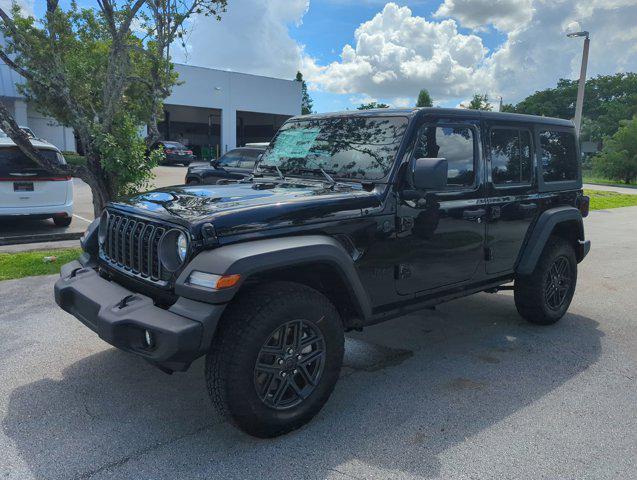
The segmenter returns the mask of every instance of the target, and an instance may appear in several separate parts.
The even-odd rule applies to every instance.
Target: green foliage
[[[359,105],[357,108],[359,110],[367,110],[374,109],[389,108],[389,105],[382,103],[373,102],[369,102],[369,103]]]
[[[70,151],[63,151],[62,153],[67,163],[67,164],[75,166],[86,166],[86,158],[78,153]]]
[[[488,95],[484,94],[475,93],[471,101],[466,107],[467,109],[488,111],[492,111],[492,106],[489,102]]]
[[[306,83],[301,72],[297,71],[295,80],[302,83],[302,92],[301,111],[302,115],[307,115],[313,113],[313,101],[310,96],[308,92]]]
[[[598,141],[615,133],[619,129],[620,121],[632,118],[637,112],[637,73],[620,73],[612,75],[601,75],[586,81],[584,105],[583,109],[582,138],[587,140]],[[570,119],[574,118],[578,82],[574,80],[559,79],[557,87],[536,92],[506,111]]]
[[[82,252],[80,248],[72,248],[70,249],[60,249],[14,253],[0,253],[0,281],[39,275],[47,275],[59,273],[61,266],[66,263],[78,259]],[[55,257],[55,261],[45,261],[45,257]]]
[[[629,121],[622,121],[619,130],[611,137],[606,142],[603,150],[600,154],[593,158],[593,166],[594,172],[610,179],[619,180],[629,184],[637,178],[637,116]]]
[[[431,97],[427,89],[422,89],[419,93],[417,101],[416,107],[433,107],[433,102]]]
[[[130,195],[150,187],[150,181],[153,177],[152,170],[157,165],[164,155],[162,149],[155,149],[147,154],[147,148],[144,140],[139,134],[139,127],[132,115],[122,114],[112,131],[107,133],[96,133],[95,139],[102,161],[102,167],[116,179],[113,185],[115,196]]]

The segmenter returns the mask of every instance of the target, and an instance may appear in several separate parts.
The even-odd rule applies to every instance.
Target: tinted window
[[[420,130],[415,154],[416,158],[445,158],[448,163],[448,186],[469,186],[474,184],[474,140],[473,131],[466,127],[444,127],[424,126]]]
[[[237,167],[239,162],[242,158],[241,152],[237,150],[229,152],[222,156],[218,162],[220,166],[227,167]]]
[[[247,159],[251,159],[256,160],[263,152],[263,150],[243,150],[242,153],[244,158]]]
[[[385,177],[389,172],[393,164],[408,123],[407,117],[386,117],[344,116],[291,121],[283,125],[269,148],[264,153],[260,165],[269,166],[278,166],[283,173],[323,177],[319,169],[323,169],[331,175],[338,178],[375,180]]]
[[[25,171],[42,173],[46,170],[39,166],[25,155],[18,147],[13,147],[9,148],[0,148],[0,177],[4,177],[12,173],[25,172]],[[41,149],[40,154],[51,160],[56,162],[61,165],[66,163],[62,155],[55,150]]]
[[[248,169],[253,169],[256,161],[255,159],[245,158],[243,158],[239,163],[239,168]]]
[[[512,129],[496,129],[491,129],[491,135],[490,139],[491,149],[492,179],[495,184],[509,184],[530,183],[532,174],[531,136],[529,131]]]
[[[575,137],[572,133],[555,131],[543,131],[540,133],[541,153],[541,161],[543,173],[543,178],[545,182],[551,182],[573,180],[577,180],[577,163]]]

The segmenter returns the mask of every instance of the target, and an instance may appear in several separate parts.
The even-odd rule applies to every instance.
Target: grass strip
[[[78,258],[82,253],[80,248],[69,248],[65,249],[42,250],[16,253],[0,253],[0,281],[5,280],[21,278],[30,276],[47,275],[58,273],[62,265]],[[44,259],[48,257],[48,261]]]

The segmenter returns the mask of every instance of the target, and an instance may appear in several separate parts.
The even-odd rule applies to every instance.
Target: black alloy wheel
[[[257,394],[266,405],[277,410],[282,410],[295,407],[311,395],[320,381],[325,363],[325,348],[323,334],[313,323],[306,320],[295,320],[284,324],[272,333],[259,352],[254,370],[254,381]]]
[[[544,295],[547,306],[553,310],[559,310],[563,305],[566,300],[571,287],[571,277],[569,261],[564,255],[557,257],[549,269],[546,276]]]

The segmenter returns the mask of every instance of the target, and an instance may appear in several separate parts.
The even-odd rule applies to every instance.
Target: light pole
[[[590,40],[588,31],[581,31],[567,34],[567,37],[571,38],[576,37],[584,37],[584,41],[582,59],[578,88],[575,112],[575,119],[574,119],[576,130],[579,134],[581,127],[583,105],[586,76]]]

